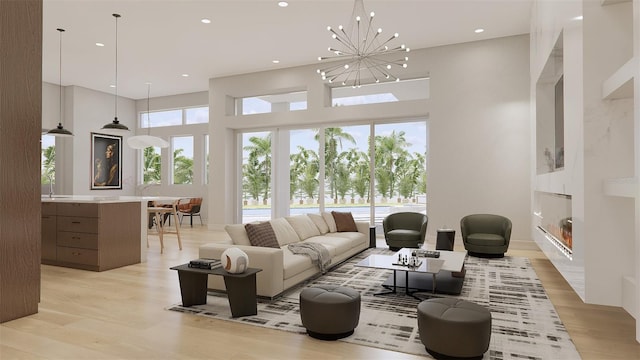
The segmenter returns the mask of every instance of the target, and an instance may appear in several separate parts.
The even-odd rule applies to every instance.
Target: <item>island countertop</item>
[[[163,202],[164,201],[175,201],[180,199],[182,197],[160,196],[105,196],[83,195],[54,195],[51,197],[47,195],[41,195],[41,202],[59,202],[82,203],[119,203],[132,202],[155,201]]]

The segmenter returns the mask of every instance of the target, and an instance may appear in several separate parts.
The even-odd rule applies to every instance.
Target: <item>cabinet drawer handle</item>
[[[82,222],[78,221],[72,221],[72,224],[79,224]]]
[[[82,238],[76,236],[72,236],[72,239],[77,240]]]

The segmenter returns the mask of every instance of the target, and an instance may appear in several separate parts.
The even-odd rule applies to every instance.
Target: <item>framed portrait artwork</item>
[[[108,135],[105,134],[91,133],[91,190],[122,189],[122,136]]]

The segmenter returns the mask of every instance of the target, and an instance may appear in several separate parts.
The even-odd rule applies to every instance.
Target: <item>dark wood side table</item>
[[[248,268],[245,272],[237,274],[232,274],[221,268],[211,270],[207,269],[190,268],[187,264],[177,266],[169,268],[178,271],[183,306],[188,307],[194,305],[199,305],[206,304],[207,294],[207,281],[208,275],[218,275],[224,277],[226,289],[232,315],[232,318],[253,315],[257,315],[256,274],[263,270],[258,268]]]

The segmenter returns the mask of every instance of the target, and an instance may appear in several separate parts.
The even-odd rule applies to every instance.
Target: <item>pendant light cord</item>
[[[116,20],[115,25],[115,109],[114,122],[118,124],[118,116],[117,118],[118,110],[118,18],[121,16],[118,14],[113,14]]]
[[[59,58],[59,108],[60,117],[59,118],[59,122],[60,128],[62,125],[63,112],[62,93],[62,86],[61,82],[62,74],[62,34],[65,30],[61,28],[58,28],[59,33],[60,37],[59,45],[60,49]]]

